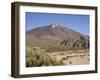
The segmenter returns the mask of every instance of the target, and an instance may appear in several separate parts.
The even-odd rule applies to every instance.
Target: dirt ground
[[[71,50],[65,51],[55,52],[49,53],[50,55],[54,57],[58,60],[62,60],[65,65],[76,65],[85,64],[89,64],[90,60],[89,50],[85,49],[81,50]]]

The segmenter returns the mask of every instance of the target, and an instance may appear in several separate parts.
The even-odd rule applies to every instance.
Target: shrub
[[[57,61],[55,57],[50,56],[50,54],[48,54],[44,51],[37,47],[29,48],[27,46],[26,51],[26,66],[29,67],[42,66],[50,66],[63,65],[63,61],[59,60],[61,61]]]

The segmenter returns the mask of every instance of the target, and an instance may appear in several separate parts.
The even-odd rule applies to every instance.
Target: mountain
[[[52,51],[65,50],[70,48],[71,49],[78,48],[76,49],[85,48],[89,48],[89,36],[85,35],[84,35],[78,32],[63,26],[58,24],[51,24],[46,26],[45,26],[32,29],[28,31],[26,31],[26,46],[33,47],[39,47],[47,51]]]

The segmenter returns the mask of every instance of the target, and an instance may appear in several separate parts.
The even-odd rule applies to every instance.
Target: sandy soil
[[[54,57],[58,60],[62,60],[65,65],[76,65],[85,64],[89,64],[90,60],[89,50],[85,49],[83,50],[76,50],[72,51],[74,50],[65,51],[55,52],[49,53],[50,55]]]

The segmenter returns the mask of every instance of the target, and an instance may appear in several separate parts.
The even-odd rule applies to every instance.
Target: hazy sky
[[[89,15],[78,15],[64,14],[58,14],[44,13],[40,13],[26,12],[26,16],[25,14],[26,18],[26,30],[29,30],[34,28],[39,27],[45,26],[49,24],[59,24],[65,27],[67,27],[74,30],[86,35],[89,35]]]

